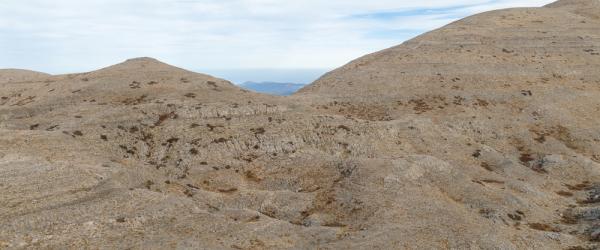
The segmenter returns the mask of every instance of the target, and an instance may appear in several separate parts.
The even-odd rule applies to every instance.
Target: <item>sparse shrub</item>
[[[250,130],[256,135],[263,134],[267,131],[262,127],[258,127],[260,128],[254,128]]]
[[[561,230],[557,228],[547,224],[539,223],[531,223],[527,225],[533,229],[541,231],[554,232],[560,232]]]
[[[140,83],[141,82],[133,81],[130,85],[129,83],[129,87],[132,89],[136,89],[141,88]]]
[[[566,191],[557,191],[556,193],[561,196],[568,197],[574,196],[573,195],[573,193]]]
[[[509,213],[506,215],[511,219],[515,221],[521,221],[522,219],[523,218],[519,215],[517,214],[513,214]]]
[[[336,128],[342,129],[348,132],[350,132],[350,128],[344,125],[340,125]]]
[[[414,108],[413,108],[416,114],[421,114],[431,110],[434,110],[422,99],[413,99],[408,102],[414,105]]]
[[[262,181],[262,179],[258,177],[255,173],[249,170],[245,171],[244,174],[245,178],[254,182],[258,182]]]
[[[174,112],[169,112],[171,113],[167,113],[159,115],[159,117],[157,121],[154,125],[156,126],[160,126],[163,123],[168,119],[175,119],[179,116]]]
[[[220,192],[223,193],[229,193],[236,192],[238,189],[234,187],[230,187],[232,188],[220,188],[216,190]]]
[[[227,139],[223,138],[219,138],[214,140],[213,139],[212,143],[223,143],[227,142]]]
[[[483,107],[487,107],[489,104],[490,103],[485,100],[479,99],[476,100],[476,105]]]
[[[144,187],[147,189],[151,189],[151,186],[154,185],[154,182],[150,180],[148,180],[144,183]]]

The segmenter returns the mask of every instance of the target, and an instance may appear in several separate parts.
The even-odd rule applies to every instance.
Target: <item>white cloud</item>
[[[548,0],[499,0],[495,1],[479,0],[432,0],[428,1],[384,0],[371,1],[357,0],[190,0],[31,0],[27,1],[5,0],[0,2],[0,67],[17,67],[57,73],[91,70],[137,56],[150,56],[184,67],[196,70],[222,68],[333,68],[359,56],[401,43],[410,35],[439,27],[460,17],[491,9],[522,6],[539,6],[552,2]],[[399,13],[396,17],[379,18],[378,13]],[[425,9],[434,9],[438,11],[429,12]]]

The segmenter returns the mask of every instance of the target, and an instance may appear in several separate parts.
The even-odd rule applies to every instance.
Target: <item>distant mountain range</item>
[[[267,82],[255,82],[249,81],[240,85],[240,87],[257,92],[261,93],[265,93],[267,94],[285,96],[290,95],[294,93],[300,89],[305,86],[305,84],[291,83]]]

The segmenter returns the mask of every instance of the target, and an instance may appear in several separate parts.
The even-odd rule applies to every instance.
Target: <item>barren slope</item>
[[[477,249],[561,249],[577,247],[593,249],[600,236],[598,225],[600,182],[600,132],[599,127],[600,101],[600,22],[594,14],[598,1],[561,1],[549,7],[495,11],[467,18],[396,47],[361,58],[327,75],[295,96],[284,98],[251,93],[222,80],[176,68],[148,58],[134,59],[99,71],[22,81],[11,78],[0,86],[0,248],[156,248],[268,249],[345,248],[368,249],[434,248]]]
[[[558,235],[581,235],[593,240],[599,236],[597,227],[589,226],[598,222],[597,208],[580,199],[573,190],[585,189],[574,186],[587,187],[598,181],[600,154],[600,132],[598,125],[600,121],[600,31],[600,5],[598,1],[560,1],[544,8],[526,8],[495,11],[472,16],[418,37],[399,46],[366,56],[328,74],[295,95],[296,99],[313,103],[313,108],[329,114],[389,123],[405,120],[418,121],[428,124],[424,129],[417,129],[414,136],[423,140],[420,151],[452,165],[452,171],[465,174],[481,185],[480,189],[485,195],[478,195],[458,200],[461,204],[479,211],[481,216],[502,222],[499,230],[526,224],[530,229],[563,232],[549,237],[559,242],[565,241]],[[472,189],[466,183],[454,182],[449,186],[433,182],[435,186],[443,190],[458,188]],[[472,167],[479,166],[489,172],[484,181],[478,180]],[[532,215],[545,215],[533,219],[530,215],[515,217],[510,211],[524,211],[524,203]],[[431,131],[444,131],[430,141],[424,140]],[[488,198],[499,193],[510,195],[498,200]],[[472,151],[472,157],[458,152],[458,148]],[[463,136],[462,142],[450,137]],[[410,146],[419,142],[410,140]],[[501,202],[490,206],[494,200]],[[473,198],[488,196],[482,200]]]
[[[0,69],[0,84],[10,82],[17,82],[34,81],[38,81],[49,77],[50,75],[44,73],[27,70],[15,69]]]

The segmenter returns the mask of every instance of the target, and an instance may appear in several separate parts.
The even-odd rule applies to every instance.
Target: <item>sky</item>
[[[475,13],[501,8],[543,6],[553,0],[429,0],[425,1],[401,0],[154,0],[0,0],[0,68],[22,68],[56,74],[91,71],[135,57],[151,57],[183,68],[227,78],[237,83],[245,81],[275,81],[307,83],[324,73],[363,55],[397,45],[413,37]]]

